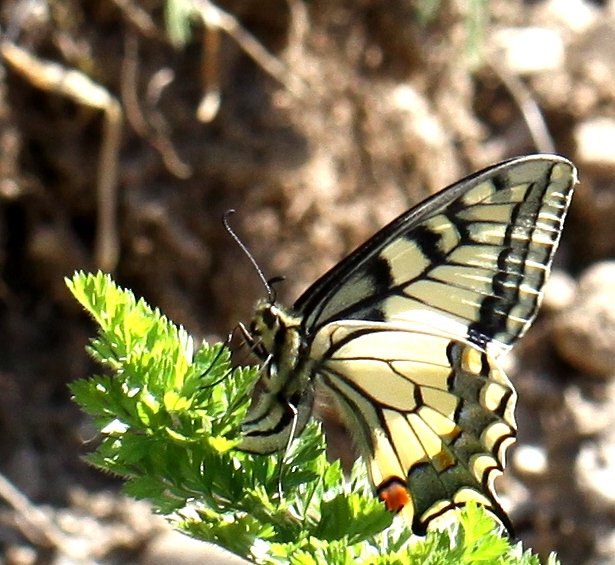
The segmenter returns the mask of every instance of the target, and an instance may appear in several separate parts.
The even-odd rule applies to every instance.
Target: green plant
[[[224,344],[195,346],[188,333],[129,292],[118,287],[108,275],[76,273],[66,284],[99,326],[98,336],[92,339],[87,351],[112,374],[95,376],[72,383],[71,390],[83,410],[92,416],[103,437],[99,447],[86,458],[93,465],[126,478],[126,492],[133,497],[148,500],[178,528],[198,538],[211,541],[256,563],[289,563],[298,565],[367,563],[372,564],[539,564],[538,559],[498,535],[493,521],[480,508],[469,506],[458,514],[459,519],[441,531],[432,531],[422,540],[413,537],[400,520],[395,520],[369,491],[363,465],[358,462],[347,480],[339,464],[326,462],[325,443],[319,424],[312,422],[284,456],[254,456],[234,450],[259,370],[253,367],[230,368],[230,353]]]

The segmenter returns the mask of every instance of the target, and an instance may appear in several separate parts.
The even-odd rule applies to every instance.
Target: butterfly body
[[[333,401],[367,463],[371,483],[389,509],[401,512],[416,533],[424,533],[428,524],[436,517],[471,500],[486,506],[509,528],[509,522],[497,499],[492,482],[503,471],[505,451],[515,438],[515,390],[496,360],[526,331],[536,314],[576,179],[576,171],[570,162],[558,156],[536,155],[502,163],[458,182],[398,217],[312,285],[288,311],[270,300],[259,303],[246,337],[263,364],[263,391],[245,418],[240,449],[258,453],[281,451],[302,431],[311,414],[315,388],[322,388]]]

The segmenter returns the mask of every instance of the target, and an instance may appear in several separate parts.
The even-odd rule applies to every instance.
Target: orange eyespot
[[[399,513],[403,508],[411,503],[411,497],[406,483],[398,477],[392,477],[381,483],[377,490],[377,495],[385,504],[388,511],[395,513]]]

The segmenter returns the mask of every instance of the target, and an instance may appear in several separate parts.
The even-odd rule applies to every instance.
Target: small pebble
[[[525,475],[538,476],[543,475],[547,472],[548,466],[548,459],[545,449],[541,446],[525,444],[519,444],[513,452],[513,465],[516,471],[521,475]]]
[[[577,457],[575,466],[576,478],[579,489],[586,494],[589,501],[596,511],[612,511],[615,507],[615,480],[615,445],[600,445],[587,443],[581,448]]]
[[[555,270],[552,271],[544,287],[544,295],[542,305],[542,310],[552,313],[556,313],[561,311],[568,307],[573,303],[577,290],[577,285],[573,277],[561,270]]]
[[[581,168],[589,166],[603,170],[615,170],[615,120],[608,117],[596,117],[581,122],[576,125],[574,131],[574,136],[576,144],[576,156],[575,160]]]
[[[554,30],[536,27],[527,27],[525,28],[509,28],[500,30],[493,35],[493,42],[501,53],[505,68],[516,75],[525,75],[539,73],[564,67],[564,47],[561,34]]]
[[[561,311],[555,319],[553,336],[554,344],[560,356],[571,365],[580,371],[590,376],[603,377],[615,376],[615,261],[610,261],[595,265],[584,273],[579,283],[579,290],[572,304]]]
[[[198,540],[176,531],[172,530],[163,533],[154,539],[143,554],[140,565],[245,565],[251,563],[215,545]]]

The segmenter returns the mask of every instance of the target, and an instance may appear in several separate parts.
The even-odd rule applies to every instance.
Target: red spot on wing
[[[398,477],[391,477],[380,484],[377,488],[377,493],[380,499],[384,502],[387,510],[398,514],[403,508],[412,503],[412,501],[406,482]]]

